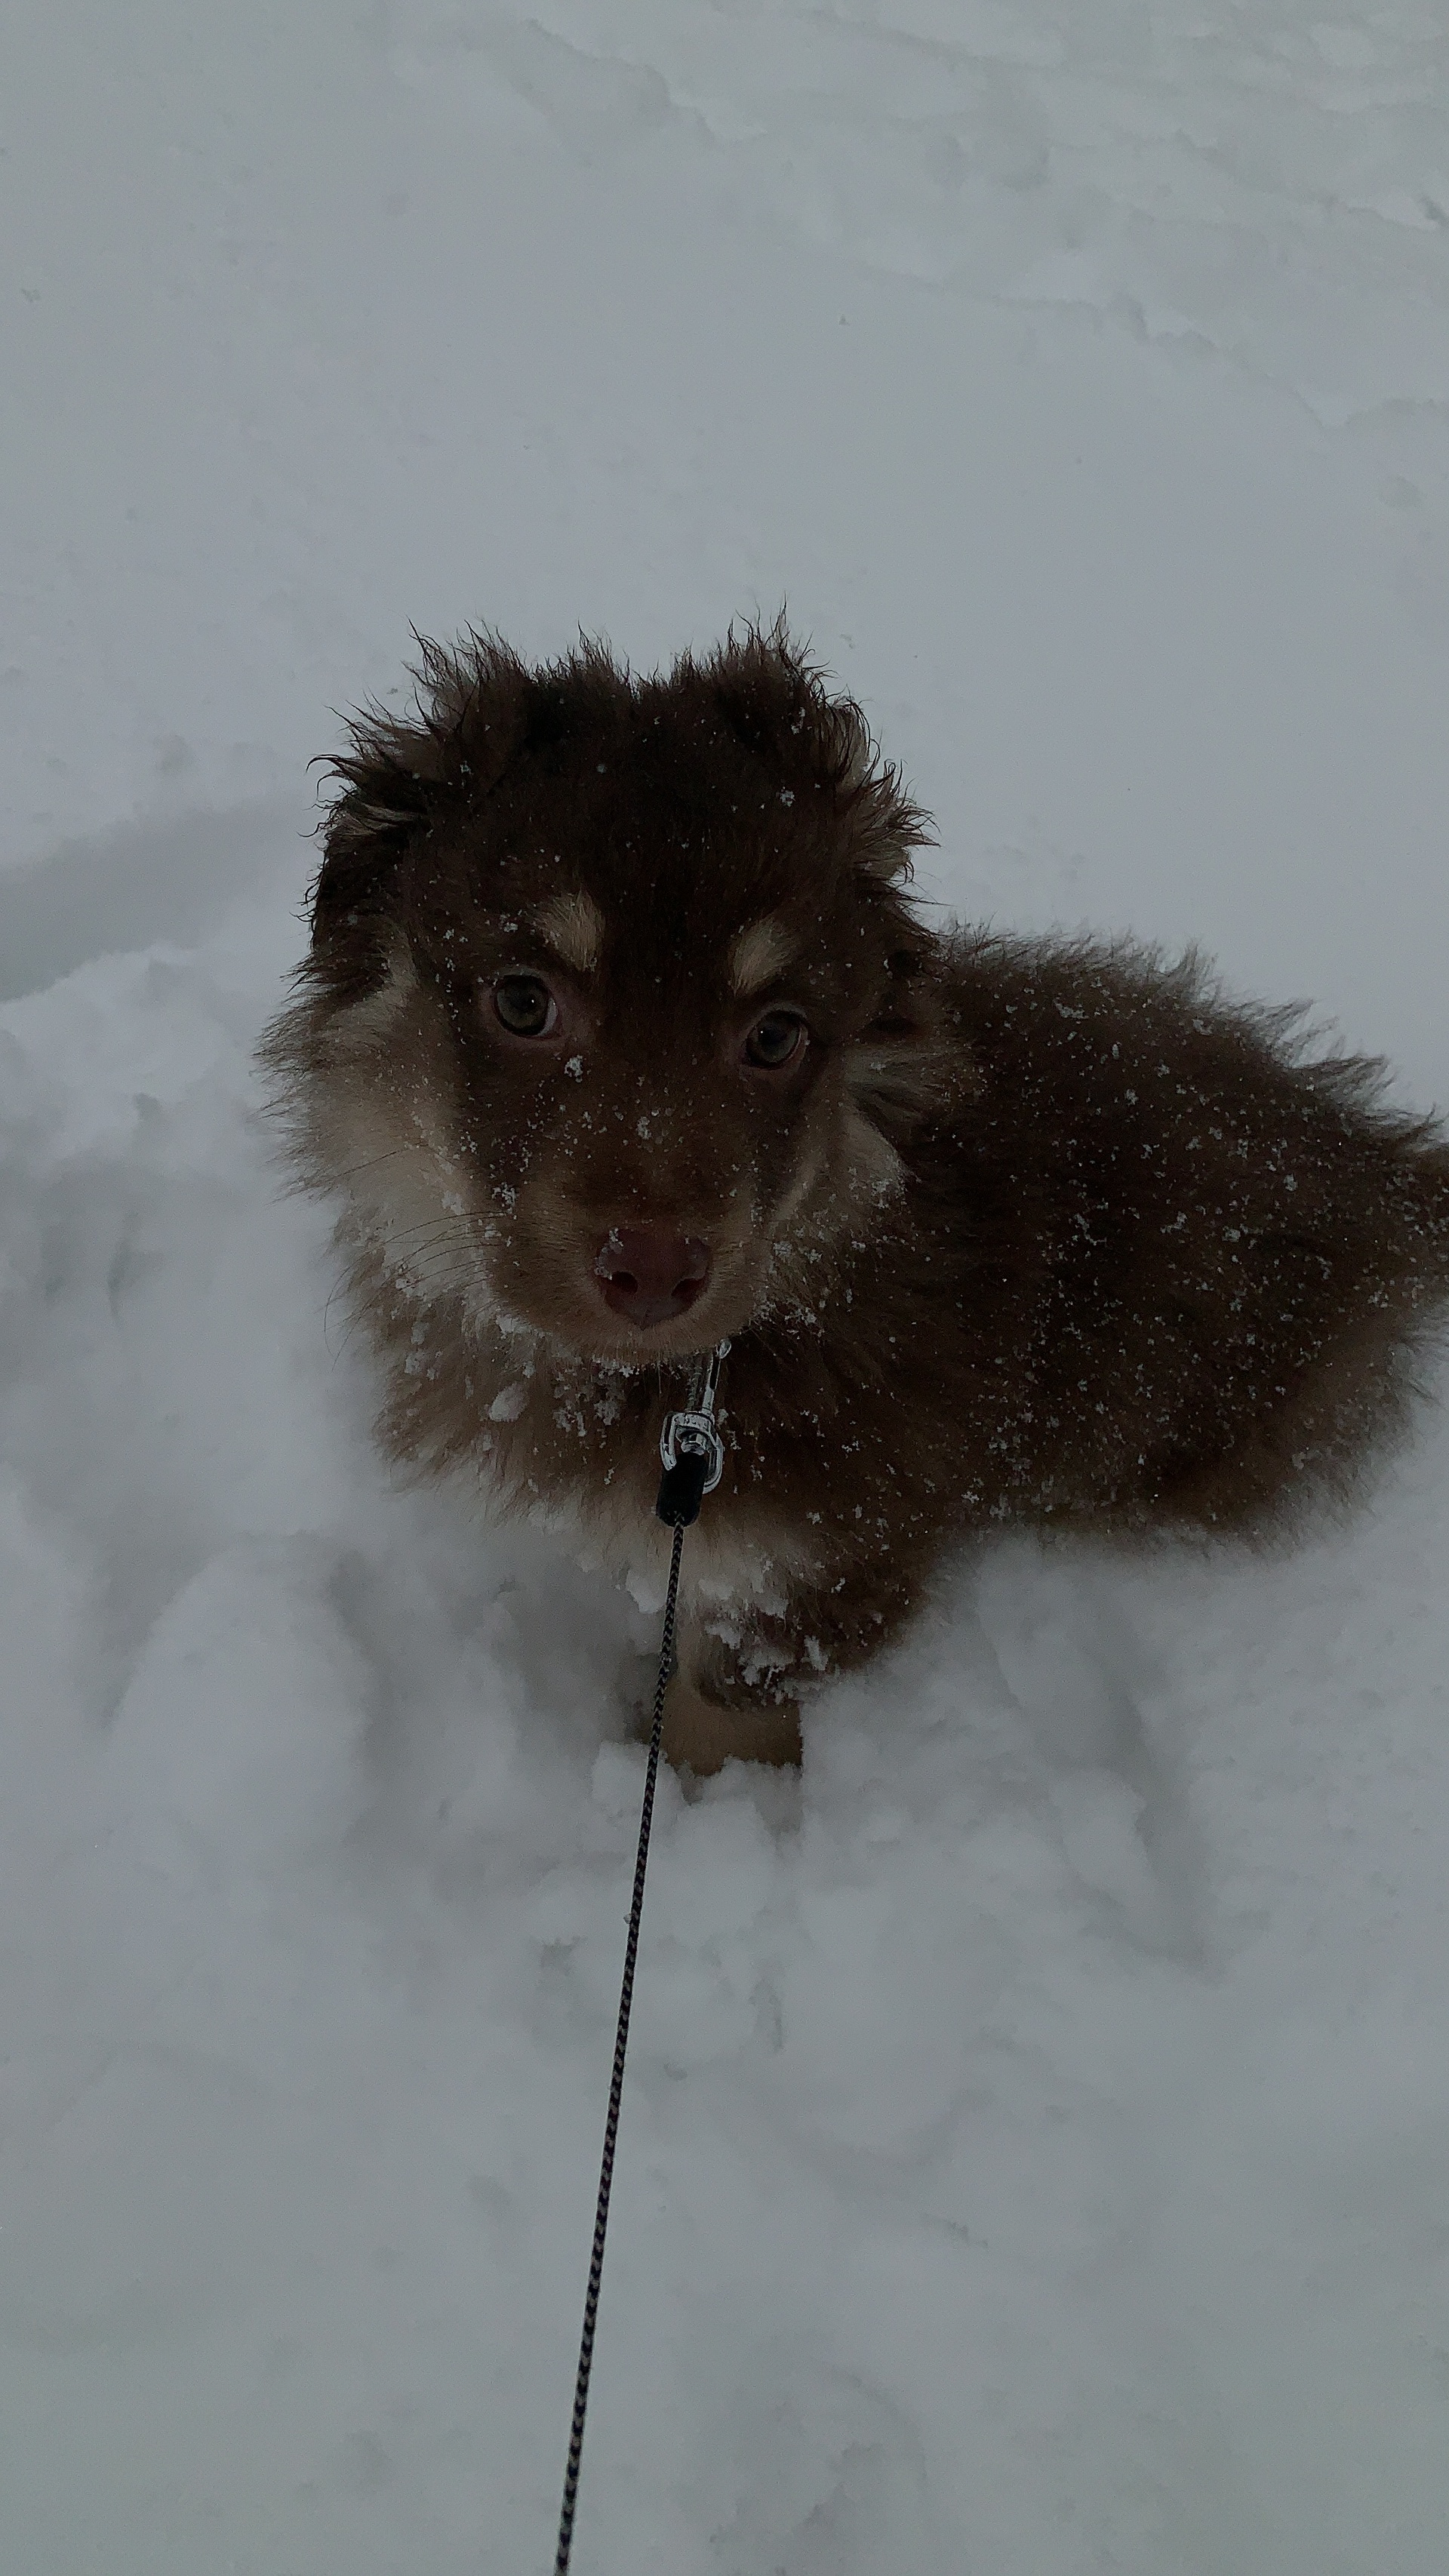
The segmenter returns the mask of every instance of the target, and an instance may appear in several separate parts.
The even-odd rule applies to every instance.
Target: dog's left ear
[[[901,883],[912,874],[912,850],[932,840],[930,818],[908,797],[895,766],[883,760],[860,707],[850,696],[830,694],[823,671],[792,641],[782,618],[769,632],[751,627],[742,640],[732,633],[715,656],[710,671],[718,702],[738,737],[779,772],[792,799],[829,800],[846,824],[854,863],[867,879],[879,884]]]

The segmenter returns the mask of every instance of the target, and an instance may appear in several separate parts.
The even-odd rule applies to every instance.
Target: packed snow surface
[[[479,1530],[459,1496],[395,1490],[371,1451],[368,1362],[327,1307],[327,1213],[277,1194],[250,1053],[300,943],[311,755],[337,739],[335,708],[401,687],[409,634],[489,620],[530,653],[600,630],[644,666],[784,598],[941,820],[923,889],[970,915],[1200,937],[1238,991],[1312,997],[1349,1042],[1391,1051],[1411,1100],[1448,1095],[1449,31],[1434,1],[1230,0],[457,0],[52,1],[11,18],[3,83],[5,750],[0,1838],[0,2535],[15,2576],[511,2576],[550,2564],[643,1757],[626,1736],[652,1623],[531,1539]],[[1449,2498],[1449,1432],[1433,1411],[1358,1522],[1284,1555],[1120,1559],[1010,1539],[953,1570],[908,1645],[813,1710],[799,1784],[729,1772],[692,1806],[663,1788],[575,2557],[580,2576],[1442,2576]]]

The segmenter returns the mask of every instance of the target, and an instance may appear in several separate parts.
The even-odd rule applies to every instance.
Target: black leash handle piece
[[[650,1840],[660,1755],[665,1698],[673,1670],[677,1601],[684,1532],[698,1517],[705,1494],[719,1483],[723,1470],[723,1446],[713,1416],[720,1369],[730,1344],[724,1342],[708,1357],[694,1409],[669,1415],[660,1443],[663,1472],[655,1511],[673,1535],[615,2042],[558,2537],[554,2576],[569,2576],[577,2498]]]

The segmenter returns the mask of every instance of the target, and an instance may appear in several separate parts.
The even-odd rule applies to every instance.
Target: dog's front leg
[[[675,1766],[705,1777],[731,1759],[796,1766],[801,1758],[800,1698],[827,1679],[867,1661],[908,1616],[916,1597],[916,1583],[899,1568],[861,1561],[832,1569],[798,1588],[779,1611],[746,1610],[739,1623],[712,1629],[693,1621],[681,1635],[679,1665],[666,1698],[663,1737],[665,1755]]]

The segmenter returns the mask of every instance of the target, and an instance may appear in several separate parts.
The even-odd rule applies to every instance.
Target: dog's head
[[[536,671],[486,636],[453,653],[424,646],[416,722],[375,714],[357,722],[326,823],[302,999],[274,1032],[270,1052],[294,1099],[313,1176],[348,1189],[357,1229],[414,1290],[533,1328],[569,1351],[628,1365],[697,1351],[782,1304],[809,1305],[813,1264],[847,1232],[859,1239],[900,1181],[895,1139],[929,1107],[942,1062],[936,1028],[936,946],[903,891],[926,822],[876,755],[857,707],[836,698],[778,628],[637,681],[595,646]]]

